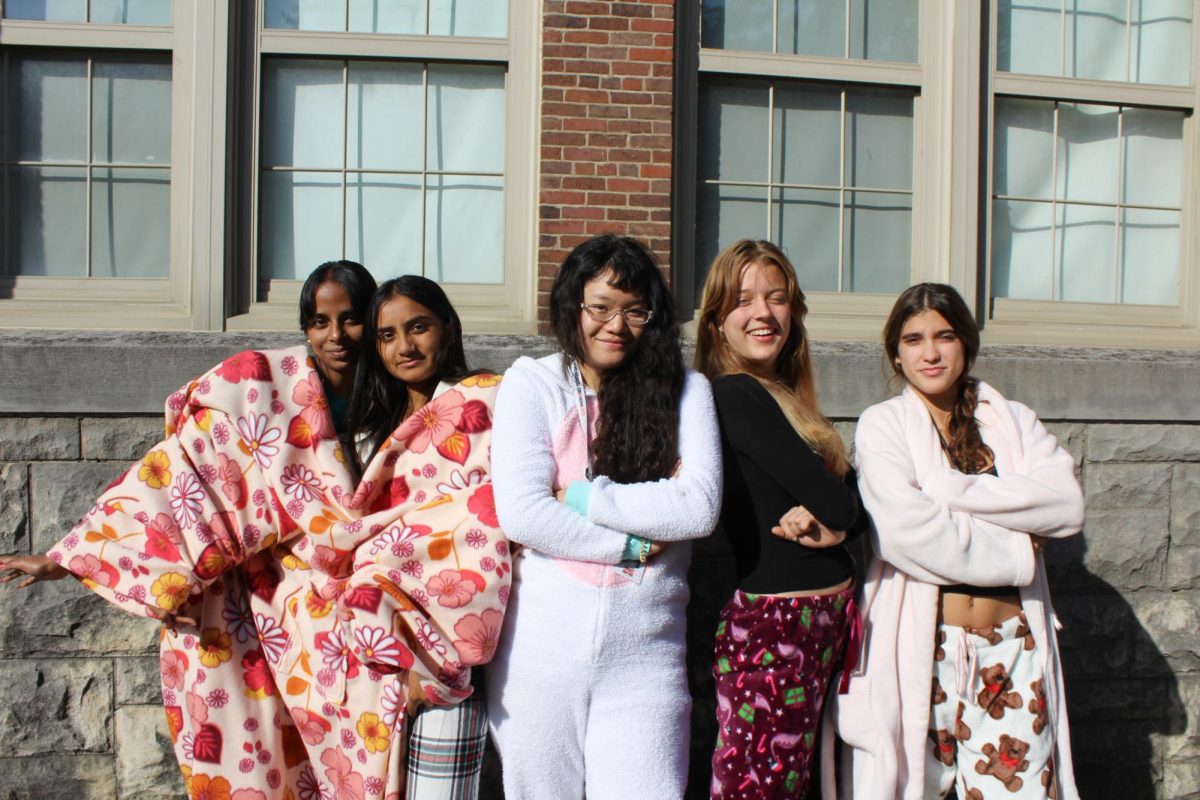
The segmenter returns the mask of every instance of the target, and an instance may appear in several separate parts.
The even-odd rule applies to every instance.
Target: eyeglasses
[[[580,306],[592,320],[601,323],[606,323],[615,318],[618,314],[622,316],[626,324],[632,327],[640,327],[646,325],[653,316],[653,310],[637,307],[619,309],[600,304],[581,303]]]

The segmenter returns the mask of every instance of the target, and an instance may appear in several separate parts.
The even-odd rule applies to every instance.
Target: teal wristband
[[[628,562],[635,563],[644,563],[644,559],[642,556],[643,545],[648,549],[649,543],[640,537],[631,534],[628,535],[622,556],[622,563]]]

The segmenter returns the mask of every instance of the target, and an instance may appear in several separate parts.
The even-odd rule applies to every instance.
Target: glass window
[[[15,121],[3,142],[5,196],[11,212],[2,215],[6,222],[3,274],[14,276],[97,277],[165,277],[169,271],[171,68],[169,55],[108,55],[89,57],[16,51],[7,55],[4,64],[8,119]]]
[[[316,31],[338,31],[469,37],[505,37],[507,33],[507,3],[502,0],[265,0],[264,27]]]
[[[260,277],[267,279],[302,279],[313,263],[341,257],[365,262],[379,278],[417,272],[448,283],[501,283],[503,275],[505,67],[493,65],[271,58],[264,60],[260,202]]]
[[[1000,97],[996,99],[992,219],[992,294],[997,297],[1106,303],[1173,305],[1179,304],[1179,265],[1183,160],[1183,112],[1096,104]]]
[[[884,3],[861,0],[838,2],[831,0],[702,0],[702,48],[771,52],[784,54],[907,62],[916,62],[918,49],[918,0],[890,0]]]
[[[62,22],[88,22],[100,24],[171,25],[171,0],[4,0],[3,5],[3,16],[8,19]]]
[[[1192,51],[1193,0],[999,0],[997,23],[997,69],[1006,72],[1128,82],[1185,85],[1190,82]]]
[[[700,194],[697,211],[697,287],[701,286],[706,269],[719,250],[741,237],[766,238],[778,243],[793,260],[806,291],[895,293],[907,286],[910,278],[913,182],[913,94],[910,90],[712,77],[702,81],[700,94],[699,157]]]

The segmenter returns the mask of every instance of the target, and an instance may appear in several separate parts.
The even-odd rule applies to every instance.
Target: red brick
[[[634,60],[648,62],[671,62],[673,58],[673,53],[671,49],[665,48],[646,48],[630,47],[629,57]]]
[[[634,31],[641,31],[661,33],[673,32],[674,28],[674,24],[672,20],[660,19],[636,19],[631,21],[631,29]]]
[[[651,158],[652,162],[670,164],[672,161],[672,152],[668,150],[655,150],[651,151]]]
[[[639,174],[639,165],[634,163],[620,163],[618,166],[618,176],[625,178],[637,178]]]
[[[550,160],[560,160],[563,158],[562,153],[562,148],[550,146],[542,146],[540,150],[540,157],[543,161]]]
[[[542,66],[543,72],[561,73],[564,72],[564,61],[557,59],[544,59],[542,62]]]
[[[583,59],[588,57],[588,48],[586,45],[578,44],[574,45],[570,44],[556,44],[552,45],[543,45],[543,58]]]
[[[577,76],[578,85],[582,88],[590,88],[594,89],[600,87],[600,76],[592,74],[594,75],[583,75]]]
[[[655,41],[654,34],[645,32],[634,32],[613,32],[610,37],[612,45],[654,46]]]
[[[674,37],[673,33],[664,33],[654,36],[654,46],[669,49],[674,47]]]
[[[539,207],[539,214],[542,219],[557,219],[561,216],[559,207],[555,205],[543,205]]]
[[[601,191],[605,188],[606,182],[602,177],[595,177],[571,176],[563,178],[562,185],[565,189],[573,189]]]
[[[641,164],[639,174],[645,178],[668,178],[672,177],[672,171],[671,167],[657,164]]]
[[[661,209],[654,209],[650,211],[650,218],[652,221],[671,222],[672,218],[672,213],[670,208],[663,208]]]
[[[549,161],[543,160],[540,165],[542,174],[560,174],[569,175],[572,171],[572,166],[569,162],[561,161]]]
[[[577,16],[566,14],[546,14],[543,18],[543,26],[545,29],[580,28],[586,26],[586,21]]]
[[[631,233],[638,236],[663,236],[669,234],[669,228],[661,223],[647,222],[640,223],[636,222],[628,226]]]
[[[610,221],[589,223],[586,227],[589,237],[610,233],[618,235],[624,235],[625,231],[623,230],[624,226]]]
[[[595,147],[624,147],[627,143],[627,137],[619,134],[595,133],[587,135],[587,145]]]
[[[543,43],[559,43],[563,41],[564,33],[560,30],[547,28],[542,31],[542,39]]]
[[[605,150],[600,148],[576,147],[563,148],[562,157],[567,160],[574,161],[598,161],[604,159],[607,155]]]
[[[613,75],[608,76],[604,76],[600,81],[600,88],[611,91],[620,91],[623,78]]]
[[[651,191],[650,182],[645,180],[616,177],[608,180],[607,188],[613,192],[642,193]]]
[[[567,32],[563,37],[564,41],[572,43],[589,44],[608,44],[611,38],[610,34],[602,31],[590,30],[575,30]]]
[[[672,145],[672,137],[668,135],[658,134],[636,134],[629,137],[629,146],[640,148],[655,148],[670,149]]]
[[[574,171],[576,175],[590,176],[596,174],[595,164],[590,162],[577,162],[574,167]]]
[[[604,219],[604,209],[592,206],[570,206],[562,209],[564,218],[579,220],[599,220]]]
[[[629,61],[623,61],[612,64],[614,74],[625,75],[648,76],[651,70],[650,65],[645,63]]]
[[[568,14],[579,15],[603,15],[608,14],[610,10],[608,2],[587,2],[580,0],[572,0],[567,2],[565,10]]]
[[[597,206],[624,206],[627,198],[625,194],[606,192],[588,192],[588,203]],[[609,182],[614,179],[609,178]]]
[[[614,2],[610,4],[610,13],[617,16],[647,18],[652,16],[653,12],[652,8],[643,3],[636,3]]]
[[[593,166],[595,169],[595,174],[602,176],[611,176],[617,174],[617,165],[607,161]]]
[[[615,91],[611,93],[611,102],[632,105],[646,105],[653,102],[653,98],[650,93],[640,92]]]
[[[542,82],[544,86],[571,87],[576,86],[578,82],[578,77],[574,75],[559,73],[551,73],[543,75]]]
[[[540,196],[540,202],[550,204],[562,205],[571,204],[582,204],[586,202],[586,194],[581,191],[543,191]]]
[[[652,66],[652,74],[656,77],[665,77],[669,78],[673,76],[674,72],[674,68],[673,61],[668,59],[662,62],[654,63]]]
[[[613,120],[608,124],[607,129],[614,132],[639,133],[647,133],[652,132],[652,123],[642,120]]]
[[[649,192],[655,194],[670,194],[672,184],[670,180],[655,180],[650,182]]]
[[[544,87],[542,93],[542,100],[545,102],[559,102],[565,99],[564,90],[560,88]]]
[[[612,220],[623,221],[645,221],[648,217],[648,211],[644,209],[614,208],[608,208],[606,211],[607,217]]]
[[[586,131],[604,131],[608,129],[608,125],[604,121],[600,120],[574,117],[563,120],[563,126],[565,130]]]
[[[621,47],[593,45],[588,48],[587,57],[591,59],[611,62],[628,60],[628,48]]]
[[[580,132],[550,131],[552,132],[543,132],[542,139],[542,145],[573,146],[582,146],[588,144],[588,135],[584,133]]]
[[[608,30],[613,31],[624,31],[629,29],[629,20],[624,18],[606,17],[591,17],[588,21],[588,27],[592,29]]]
[[[583,233],[586,229],[584,223],[579,220],[543,220],[540,226],[541,232],[552,233],[566,234],[573,233]]]
[[[643,162],[651,160],[651,155],[645,151],[637,149],[626,148],[624,149],[613,149],[609,151],[609,159],[616,162],[624,161],[629,162]]]
[[[670,200],[669,195],[645,194],[637,194],[635,195],[630,195],[628,203],[630,207],[660,208],[669,206]]]
[[[573,89],[565,91],[565,98],[568,102],[583,103],[600,103],[602,104],[611,102],[608,92],[603,90],[583,89]]]
[[[587,107],[579,104],[571,103],[560,103],[543,103],[542,108],[542,113],[547,116],[576,117],[582,115]]]
[[[607,62],[587,60],[565,60],[563,63],[563,71],[591,74],[606,74],[611,71],[610,66]]]
[[[645,89],[648,91],[664,93],[668,94],[673,91],[674,85],[673,79],[657,77],[655,78],[649,78],[643,81]]]
[[[594,118],[613,119],[620,119],[629,117],[630,114],[628,106],[595,104],[588,107],[587,111],[587,115]]]
[[[621,89],[627,91],[642,91],[644,88],[644,81],[642,78],[632,77],[621,79]]]

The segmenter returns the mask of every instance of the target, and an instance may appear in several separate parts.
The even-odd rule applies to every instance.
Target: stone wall
[[[1107,368],[1127,375],[1136,355],[1024,350],[996,352],[977,372],[1039,409],[1076,459],[1089,506],[1086,535],[1049,544],[1047,555],[1059,613],[1078,782],[1085,798],[1200,798],[1200,461],[1200,412],[1192,401],[1183,412],[1170,405],[1195,390],[1196,354],[1160,354],[1151,360],[1161,401],[1128,402],[1143,386],[1109,384]],[[0,587],[0,798],[180,797],[182,792],[159,704],[155,624],[111,610],[71,580],[22,590]],[[176,386],[222,351],[285,343],[288,337],[239,338],[214,336],[185,346],[158,338],[142,356],[127,342],[92,342],[93,351],[68,355],[40,337],[40,386],[97,384],[96,394],[36,402],[57,411],[36,413],[14,377],[23,357],[14,347],[31,340],[2,333],[0,344],[0,505],[0,552],[42,552],[65,533],[106,485],[160,436],[160,384]],[[728,546],[719,535],[697,545],[693,569],[689,669],[695,696],[692,797],[706,796],[708,747],[714,735],[709,657],[714,614],[732,588]],[[887,394],[874,346],[841,343],[815,346],[824,404],[849,440],[858,410]],[[474,362],[503,366],[519,353],[546,352],[546,341],[477,337],[469,348]],[[131,388],[114,386],[99,372],[103,347],[123,348],[139,379]],[[152,366],[164,347],[175,351],[168,370]],[[1090,405],[1079,405],[1089,391],[1100,392]],[[493,785],[483,797],[501,796]]]

